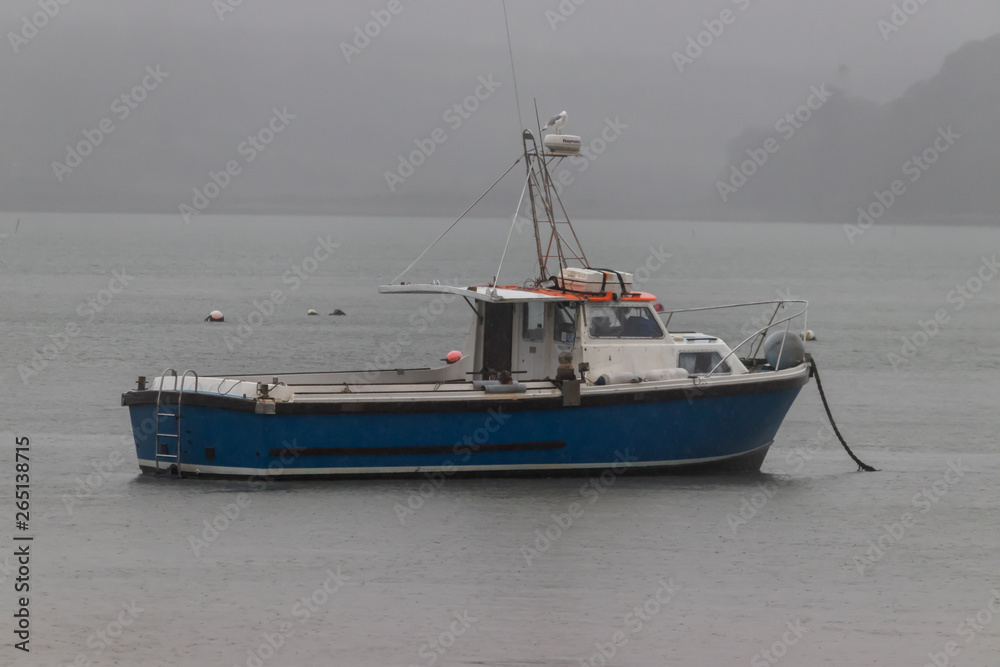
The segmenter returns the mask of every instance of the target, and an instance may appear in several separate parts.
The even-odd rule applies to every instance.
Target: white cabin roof
[[[460,287],[436,284],[406,284],[404,285],[384,285],[379,287],[379,292],[385,294],[452,294],[479,301],[496,302],[560,301],[577,300],[575,296],[571,295],[511,287],[500,287],[478,286]]]
[[[452,294],[475,300],[495,303],[581,301],[611,301],[611,294],[596,294],[568,293],[542,288],[524,288],[515,286],[491,287],[481,285],[477,286],[461,287],[437,284],[404,284],[400,285],[381,285],[378,291],[383,294]],[[655,297],[649,293],[636,292],[623,297],[621,301],[655,301]]]

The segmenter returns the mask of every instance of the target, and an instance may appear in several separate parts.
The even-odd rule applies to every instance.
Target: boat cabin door
[[[482,362],[480,368],[491,374],[506,370],[511,372],[515,379],[522,381],[538,380],[555,377],[559,354],[564,351],[573,351],[576,346],[578,310],[576,303],[528,301],[515,303],[496,303],[486,302],[482,304],[481,345]]]
[[[524,371],[515,376],[520,380],[539,380],[555,377],[560,352],[574,349],[576,333],[576,304],[530,301],[517,304],[514,337],[514,371]]]
[[[491,373],[512,370],[512,347],[514,314],[515,304],[485,302],[483,311],[482,356],[483,368]]]

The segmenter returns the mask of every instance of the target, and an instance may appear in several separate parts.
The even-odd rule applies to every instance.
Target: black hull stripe
[[[435,400],[430,396],[422,395],[421,400],[385,402],[339,401],[275,403],[276,415],[365,414],[484,412],[490,409],[508,412],[562,408],[562,396],[531,397],[527,395],[519,395],[515,398],[503,400],[481,398],[466,400]],[[693,402],[704,399],[778,392],[799,389],[808,382],[809,373],[777,380],[765,378],[758,381],[724,385],[704,385],[581,396],[581,407],[591,407],[679,401]],[[225,409],[233,411],[254,413],[255,400],[220,395],[184,393],[183,405]],[[158,392],[151,390],[129,392],[122,395],[122,405],[155,405]],[[163,404],[176,406],[178,393],[163,391]]]
[[[296,457],[329,456],[389,456],[434,455],[454,453],[457,445],[435,445],[433,446],[389,447],[336,447],[314,448],[295,448],[273,449],[268,452],[271,457],[291,456]],[[529,451],[563,449],[566,445],[565,441],[543,441],[539,442],[505,443],[479,445],[475,453]]]

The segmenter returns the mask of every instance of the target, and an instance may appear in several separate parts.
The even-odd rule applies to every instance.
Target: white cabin
[[[380,292],[417,294],[448,293],[464,297],[477,312],[465,348],[461,372],[485,379],[507,370],[518,382],[555,379],[560,353],[572,353],[574,370],[579,374],[581,362],[587,370],[582,375],[588,384],[613,384],[640,380],[675,379],[681,376],[706,375],[714,370],[714,376],[747,373],[746,369],[721,339],[701,334],[671,334],[652,307],[656,299],[652,294],[638,292],[621,295],[610,290],[599,294],[581,294],[538,288],[472,286],[465,288],[442,285],[393,285],[380,287]],[[662,372],[682,368],[688,375]]]

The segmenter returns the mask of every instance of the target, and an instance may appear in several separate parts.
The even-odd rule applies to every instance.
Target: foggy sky
[[[176,212],[213,181],[225,184],[204,212],[457,214],[507,167],[519,150],[518,122],[500,0],[379,0],[362,2],[189,0],[155,3],[120,0],[40,0],[58,11],[33,33],[22,22],[41,11],[39,1],[17,1],[1,7],[0,81],[2,88],[0,183],[3,210]],[[939,123],[965,122],[962,99],[996,83],[996,72],[973,59],[933,96],[921,95],[921,82],[942,81],[945,59],[966,45],[1000,33],[1000,8],[994,0],[925,3],[886,39],[879,27],[902,2],[829,0],[805,2],[746,0],[631,2],[507,0],[524,125],[535,127],[532,99],[537,99],[542,120],[564,109],[570,114],[566,129],[589,142],[602,134],[616,137],[595,160],[567,166],[573,178],[569,208],[578,217],[847,219],[865,191],[886,187],[907,149],[922,150]],[[774,133],[775,120],[805,103],[813,85],[835,87],[837,94],[759,176],[728,202],[720,201],[716,184],[754,140]],[[958,187],[999,159],[971,152],[986,136],[969,141],[927,176],[944,216],[958,200],[987,196]],[[679,73],[674,56],[706,30],[705,21],[721,33]],[[388,183],[386,173],[408,173],[398,160],[431,141],[435,151],[400,182]],[[486,202],[487,209],[510,212],[521,185],[513,178]],[[66,150],[91,139],[101,142],[69,172],[52,163],[73,164]],[[287,125],[260,151],[248,140],[271,125]],[[854,180],[850,196],[822,198],[847,173]],[[380,18],[385,23],[366,45],[355,31]],[[1000,214],[1000,200],[986,198],[975,209],[986,216]],[[801,201],[781,188],[786,176],[796,179]],[[896,136],[874,153],[870,134],[887,135]],[[912,210],[919,198],[913,194],[896,212]],[[995,64],[1000,53],[996,39],[989,43]],[[144,82],[157,84],[127,99]],[[453,110],[472,99],[474,111]],[[928,116],[902,131],[915,114]],[[147,74],[159,66],[160,82]],[[717,21],[727,9],[728,26]]]

